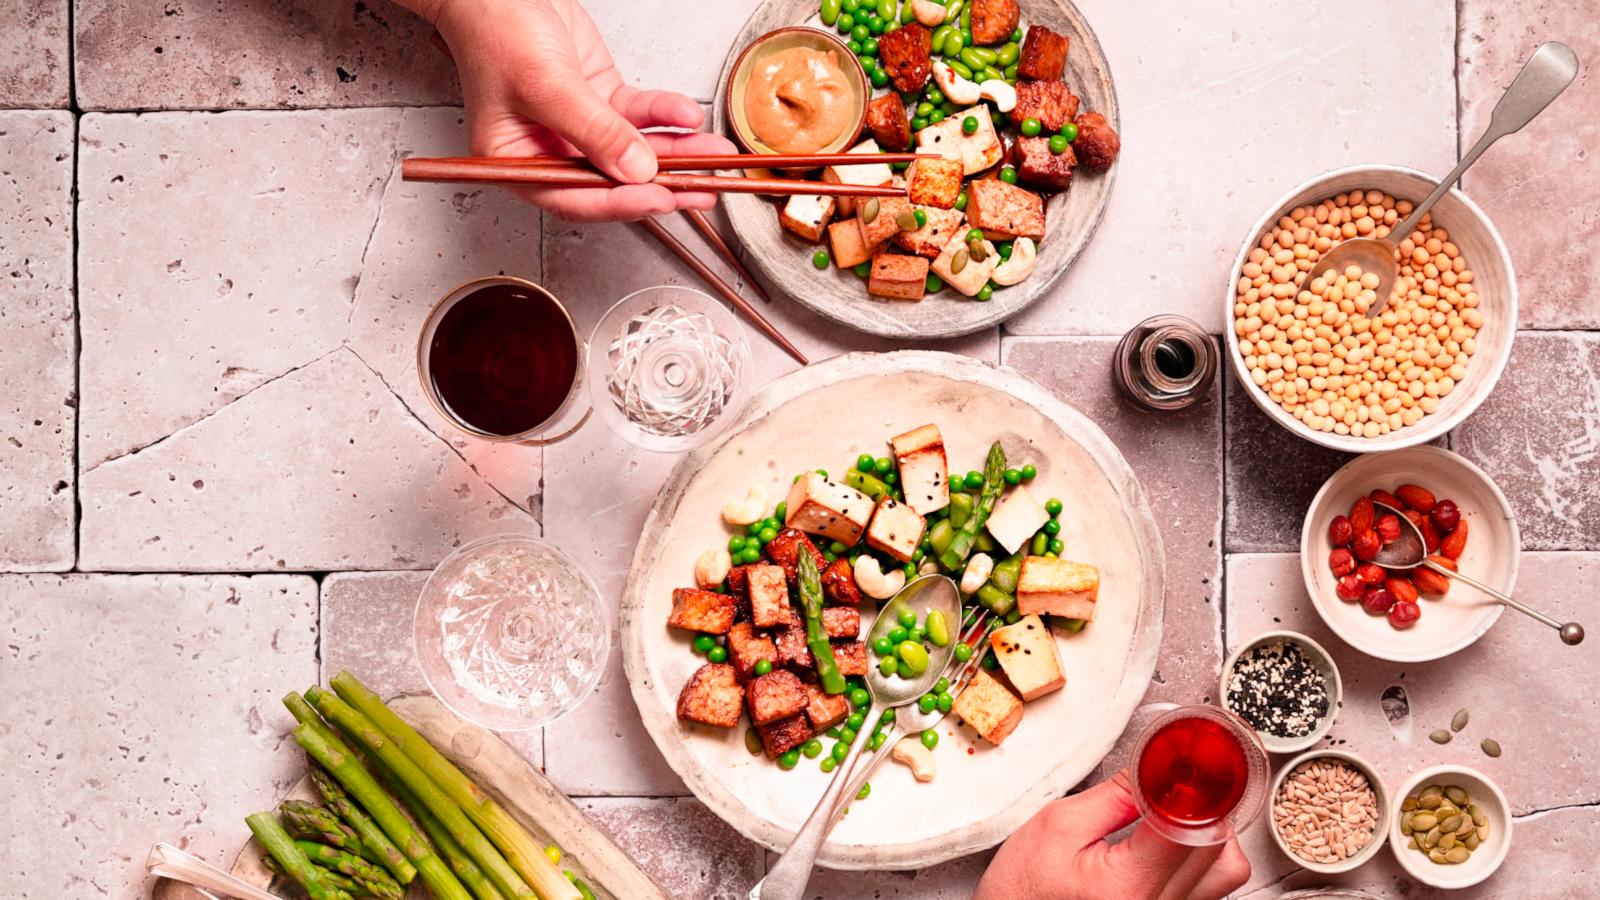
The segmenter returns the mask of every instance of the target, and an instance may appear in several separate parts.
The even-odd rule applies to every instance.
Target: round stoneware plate
[[[936,339],[965,335],[1001,323],[1044,295],[1085,247],[1105,212],[1117,166],[1103,173],[1076,169],[1069,190],[1052,198],[1046,210],[1046,236],[1040,244],[1035,272],[1022,283],[996,291],[989,302],[974,301],[948,288],[917,302],[884,300],[867,295],[864,280],[833,267],[820,271],[812,265],[812,253],[822,248],[784,230],[778,224],[778,208],[770,198],[746,194],[723,194],[722,204],[750,262],[767,283],[817,313],[850,328],[880,336],[909,339]],[[1099,111],[1120,133],[1121,125],[1109,64],[1085,16],[1068,0],[1022,0],[1022,24],[1038,23],[1069,37],[1069,55],[1063,80],[1080,99],[1080,111]],[[757,9],[731,47],[720,76],[713,113],[713,129],[730,136],[726,104],[726,84],[739,53],[754,40],[776,28],[804,24],[821,28],[816,0],[770,0]]]
[[[625,670],[644,723],[666,760],[699,799],[744,835],[772,849],[785,848],[823,792],[828,778],[811,759],[790,772],[746,751],[744,727],[721,729],[679,722],[674,713],[680,689],[704,660],[693,653],[686,633],[667,628],[672,589],[691,585],[696,556],[726,543],[730,531],[720,518],[721,506],[760,482],[773,503],[784,496],[794,473],[820,468],[842,473],[861,452],[885,453],[888,437],[934,422],[942,429],[952,470],[978,469],[990,443],[999,439],[1016,465],[1029,460],[1039,468],[1033,494],[1063,499],[1062,532],[1068,558],[1097,564],[1103,574],[1096,619],[1079,634],[1056,634],[1067,687],[1027,704],[1021,724],[1000,747],[991,747],[951,717],[940,724],[936,780],[918,785],[904,766],[889,761],[873,776],[871,797],[853,804],[822,849],[818,864],[839,869],[904,869],[926,866],[992,846],[1095,769],[1122,731],[1149,682],[1160,637],[1164,577],[1160,536],[1132,470],[1104,433],[1084,416],[1014,371],[948,353],[908,352],[845,355],[777,379],[758,395],[725,438],[686,456],[675,469],[646,520],[622,601],[620,614]]]

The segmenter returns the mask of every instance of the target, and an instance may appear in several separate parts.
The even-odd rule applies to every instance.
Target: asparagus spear
[[[307,697],[327,719],[348,733],[414,793],[424,807],[438,817],[450,833],[484,871],[502,894],[512,898],[535,898],[536,894],[466,816],[462,809],[415,763],[397,743],[387,738],[382,730],[353,706],[338,697],[317,689],[307,690]]]
[[[246,823],[254,835],[286,874],[299,885],[311,900],[353,900],[347,892],[323,881],[318,870],[298,847],[273,814],[266,812],[259,812],[246,817]]]
[[[409,884],[417,874],[414,867],[369,816],[353,803],[347,794],[325,770],[313,763],[309,769],[309,776],[315,788],[330,808],[359,836],[364,856],[384,866],[400,884]]]
[[[823,595],[816,561],[809,552],[801,552],[798,556],[798,589],[804,612],[808,647],[812,655],[822,688],[828,694],[843,694],[847,689],[847,684],[840,671],[822,620]]]
[[[324,868],[313,863],[312,868],[316,870],[317,875],[325,884],[344,890],[353,897],[363,897],[374,896],[368,893],[350,877]],[[263,864],[268,871],[278,875],[287,877],[281,866],[274,858],[269,855],[263,859]]]
[[[308,722],[300,725],[294,732],[295,739],[317,763],[321,765],[341,783],[373,817],[412,862],[430,889],[439,900],[470,900],[470,896],[423,840],[406,817],[342,742],[335,744],[325,738],[323,732],[332,733],[324,723],[320,728]]]
[[[341,821],[335,813],[330,810],[305,801],[287,800],[281,803],[278,809],[278,815],[282,824],[291,837],[317,841],[352,853],[363,854],[365,850],[355,832]],[[371,859],[375,864],[379,860]]]
[[[954,571],[960,568],[972,551],[974,543],[981,533],[1004,487],[1005,453],[998,441],[991,446],[985,464],[984,481],[977,504],[971,515],[963,525],[957,528],[949,546],[939,557],[940,564],[947,571]]]
[[[404,896],[404,891],[382,867],[345,851],[312,841],[296,840],[296,847],[302,851],[311,862],[352,879],[362,891],[377,897],[399,900]]]
[[[345,671],[331,681],[338,695],[377,725],[385,736],[404,751],[404,756],[425,772],[434,783],[447,794],[504,854],[507,861],[533,885],[542,900],[581,900],[581,895],[543,853],[543,847],[500,806],[354,677]]]
[[[385,783],[403,802],[418,822],[456,876],[479,900],[504,900],[504,896],[497,890],[484,872],[470,857],[445,826],[412,792],[385,770],[378,773],[385,778]]]

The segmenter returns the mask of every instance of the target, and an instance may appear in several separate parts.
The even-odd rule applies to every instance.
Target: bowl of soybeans
[[[1484,212],[1458,189],[1447,192],[1397,251],[1399,274],[1389,303],[1371,319],[1364,314],[1377,304],[1375,275],[1357,270],[1326,274],[1306,284],[1304,279],[1319,257],[1346,238],[1386,236],[1437,183],[1426,173],[1397,166],[1363,165],[1329,171],[1292,189],[1257,222],[1238,254],[1225,295],[1225,335],[1233,370],[1256,405],[1278,424],[1315,443],[1353,454],[1427,444],[1452,429],[1477,408],[1493,389],[1509,357],[1517,320],[1517,290],[1511,259],[1497,230]]]
[[[1424,769],[1412,774],[1390,798],[1393,810],[1389,820],[1389,844],[1400,866],[1412,877],[1428,885],[1444,889],[1459,889],[1476,885],[1491,876],[1505,860],[1512,840],[1513,820],[1509,804],[1501,789],[1482,772],[1465,766],[1443,765]]]

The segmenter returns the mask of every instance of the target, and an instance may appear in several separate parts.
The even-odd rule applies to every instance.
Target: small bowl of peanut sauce
[[[797,26],[770,31],[749,44],[736,59],[727,86],[727,109],[734,138],[749,152],[767,154],[839,153],[853,145],[864,127],[871,86],[864,69],[845,44],[832,35],[811,27]]]

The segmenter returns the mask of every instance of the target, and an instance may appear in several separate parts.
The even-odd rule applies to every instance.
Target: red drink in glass
[[[1183,718],[1164,725],[1151,738],[1138,762],[1140,788],[1151,808],[1158,816],[1180,826],[1191,827],[1207,825],[1219,821],[1237,806],[1249,781],[1248,762],[1243,748],[1231,732],[1215,721],[1199,718]]]

